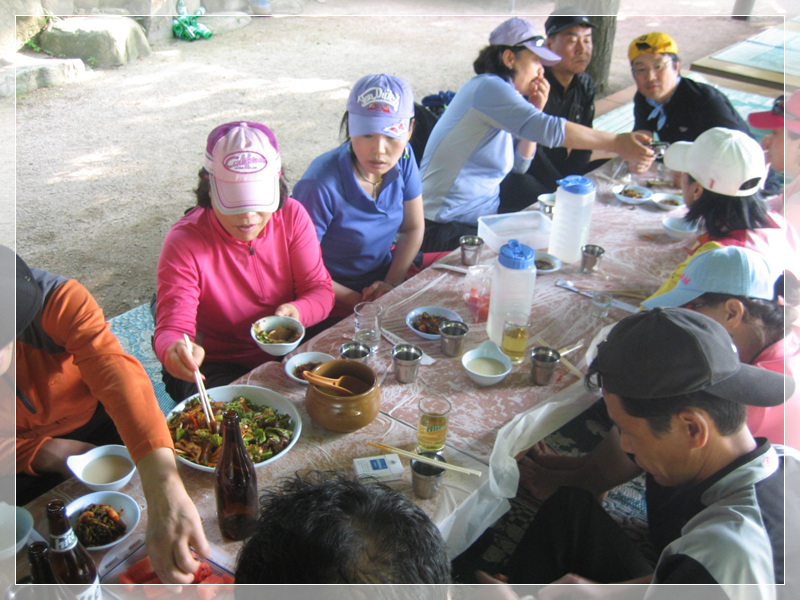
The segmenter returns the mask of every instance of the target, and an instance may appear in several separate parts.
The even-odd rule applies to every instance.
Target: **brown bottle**
[[[49,550],[48,544],[44,542],[38,541],[28,545],[28,554],[31,570],[31,579],[34,584],[58,584],[56,574],[50,561]]]
[[[223,537],[233,540],[242,540],[251,534],[257,520],[258,493],[255,468],[243,442],[239,422],[239,417],[235,410],[228,410],[223,414],[222,431],[223,440],[221,452],[215,470],[215,486],[218,522]]]
[[[64,500],[54,500],[47,504],[46,513],[49,525],[50,541],[50,561],[59,583],[65,584],[64,590],[72,597],[78,600],[101,600],[101,591],[97,569],[91,557],[78,540],[68,520]]]

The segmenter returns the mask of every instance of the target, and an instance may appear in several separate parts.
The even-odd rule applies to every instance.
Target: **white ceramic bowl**
[[[451,321],[458,321],[463,322],[462,317],[454,311],[442,307],[432,306],[428,306],[415,309],[409,312],[406,316],[406,324],[412,331],[424,339],[433,340],[437,340],[442,337],[438,334],[433,334],[422,332],[416,329],[413,324],[417,317],[423,313],[428,313],[429,315],[443,317]]]
[[[662,221],[663,227],[669,237],[674,240],[684,240],[692,238],[696,236],[698,230],[697,226],[689,223],[681,217],[671,216],[666,216]]]
[[[138,525],[141,514],[140,507],[134,499],[123,493],[111,491],[103,491],[101,492],[94,492],[81,497],[68,504],[66,508],[67,516],[73,528],[77,532],[78,519],[85,508],[92,504],[106,504],[115,510],[127,527],[125,532],[117,539],[107,544],[95,546],[86,546],[87,550],[98,551],[110,548],[128,537]]]
[[[305,334],[305,328],[299,321],[290,317],[273,315],[257,320],[251,327],[250,332],[252,338],[263,351],[274,356],[284,356],[296,348],[301,342]],[[294,341],[285,343],[266,343],[257,339],[256,335],[257,327],[262,331],[268,332],[279,325],[297,331],[301,334]]]
[[[289,359],[285,364],[285,371],[288,376],[295,381],[308,386],[308,381],[305,380],[294,375],[294,372],[297,367],[307,363],[324,363],[335,359],[334,357],[328,354],[321,352],[302,352]]]
[[[463,355],[461,361],[470,378],[479,386],[488,386],[493,385],[503,380],[511,370],[512,366],[510,358],[504,354],[494,342],[487,340],[474,349],[467,352]],[[477,368],[473,361],[480,358],[484,358],[493,359],[502,365],[503,370],[496,373],[489,373],[484,370]]]
[[[544,212],[551,212],[556,200],[556,193],[546,193],[544,194],[540,194],[537,198],[539,205],[540,210]]]
[[[555,256],[541,250],[535,250],[535,258],[537,270],[537,273],[542,274],[552,273],[558,271],[562,266],[562,261]],[[553,266],[549,268],[540,268],[540,264],[543,264],[548,263]]]
[[[651,200],[658,208],[666,211],[670,211],[680,207],[684,206],[683,196],[679,194],[660,192],[656,192],[651,196]]]
[[[651,199],[652,193],[653,192],[645,187],[633,184],[616,184],[611,189],[615,196],[623,203],[634,205],[640,204]],[[625,188],[637,192],[641,197],[636,198],[624,195],[621,193]]]
[[[16,554],[24,547],[28,540],[32,531],[34,522],[31,513],[25,508],[17,506],[15,512],[16,540]]]
[[[298,440],[302,429],[302,420],[297,409],[289,399],[271,390],[257,386],[247,385],[227,385],[206,390],[212,403],[218,401],[226,403],[241,395],[259,406],[268,406],[283,414],[288,414],[291,418],[293,430],[292,438],[284,450],[263,461],[253,464],[257,468],[275,461],[286,455]],[[210,473],[214,473],[215,468],[198,464],[176,454],[177,460],[193,468]],[[182,412],[188,401],[198,396],[192,396],[177,405],[167,416],[168,421],[173,415]]]
[[[126,447],[121,445],[107,445],[97,447],[81,455],[74,455],[67,458],[67,465],[76,477],[85,485],[90,489],[94,491],[111,491],[120,489],[129,482],[135,470],[135,466]],[[95,460],[107,456],[122,457],[128,461],[130,467],[125,475],[112,481],[101,483],[97,481],[90,481],[85,478],[85,471],[87,466]]]

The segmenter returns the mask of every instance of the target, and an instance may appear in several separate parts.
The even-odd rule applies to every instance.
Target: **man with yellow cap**
[[[725,95],[712,86],[689,79],[681,77],[677,43],[664,32],[651,32],[638,37],[631,42],[628,52],[632,73],[637,89],[634,99],[634,131],[646,131],[656,140],[672,143],[679,141],[694,141],[701,133],[713,127],[722,127],[738,130],[750,134],[748,126]],[[646,171],[653,160],[647,158],[630,165],[632,171],[639,173]]]

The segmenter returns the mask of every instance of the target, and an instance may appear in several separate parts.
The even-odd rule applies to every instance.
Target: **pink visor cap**
[[[509,47],[523,46],[538,56],[544,66],[552,66],[561,60],[560,56],[546,47],[546,38],[540,35],[535,26],[528,21],[518,17],[514,17],[504,22],[494,29],[490,35],[489,40],[490,45],[511,46]]]
[[[784,95],[780,95],[774,102],[771,110],[751,113],[748,116],[748,121],[751,126],[760,129],[787,129],[795,133],[800,133],[800,90],[797,90],[786,99]]]
[[[251,212],[275,212],[280,204],[279,184],[281,173],[281,162],[276,139],[270,129],[260,123],[241,121],[219,125],[208,135],[204,166],[210,175],[211,197],[220,213],[229,215]]]
[[[413,93],[407,82],[400,78],[383,74],[376,74],[363,77],[356,82],[351,91],[347,102],[348,120],[348,133],[352,137],[374,134],[381,134],[397,139],[401,139],[409,135],[411,118],[415,117]]]

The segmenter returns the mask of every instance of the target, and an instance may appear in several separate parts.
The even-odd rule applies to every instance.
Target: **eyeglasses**
[[[670,60],[654,64],[648,67],[636,67],[632,68],[632,72],[635,77],[646,76],[651,70],[657,75],[661,73],[666,67],[674,62]]]
[[[784,104],[784,95],[782,94],[776,98],[771,109],[771,113],[776,115],[783,116],[785,115]]]
[[[536,47],[540,47],[544,46],[546,42],[546,38],[541,36],[533,36],[535,37],[528,38],[517,43],[516,46],[520,46],[529,43]]]
[[[691,310],[695,310],[709,304],[705,301],[701,300],[695,300],[687,303],[680,307]]]

